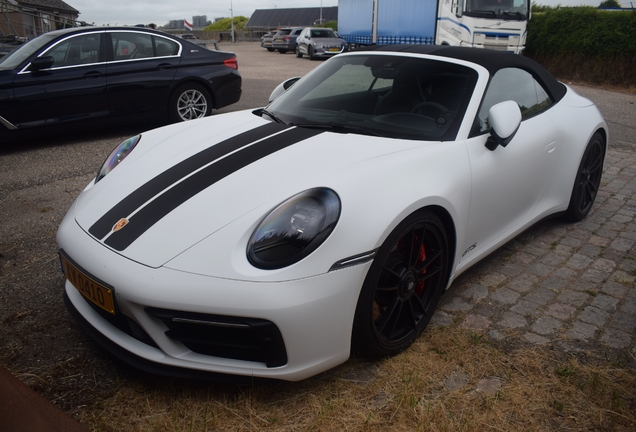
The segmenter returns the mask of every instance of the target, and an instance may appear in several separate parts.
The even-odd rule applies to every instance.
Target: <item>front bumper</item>
[[[314,57],[330,57],[347,51],[347,47],[335,47],[319,46],[315,46],[314,49]]]
[[[118,319],[129,322],[130,330],[119,326],[89,303],[70,282],[66,281],[65,292],[68,310],[88,333],[111,352],[134,366],[147,371],[175,376],[188,376],[213,373],[289,380],[293,381],[303,379],[331,368],[346,361],[350,354],[352,324],[360,288],[371,262],[309,278],[274,283],[221,279],[164,268],[151,268],[125,258],[96,242],[79,227],[72,216],[73,207],[58,230],[58,245],[83,271],[96,280],[107,282],[113,289]],[[157,310],[182,312],[191,317],[210,316],[229,318],[234,322],[269,323],[279,332],[286,361],[271,361],[266,357],[247,357],[202,350],[172,333],[165,316],[157,315]],[[271,351],[280,354],[281,345]]]

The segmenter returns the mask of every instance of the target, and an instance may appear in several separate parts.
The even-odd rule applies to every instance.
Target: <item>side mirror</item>
[[[491,135],[486,142],[486,146],[489,150],[493,151],[500,145],[505,148],[513,138],[519,128],[522,118],[520,108],[516,102],[509,100],[495,105],[489,109],[489,114],[488,121],[491,128]]]
[[[38,57],[32,60],[31,63],[31,70],[37,71],[40,70],[50,68],[53,64],[55,59],[51,56],[44,56],[42,57]]]
[[[289,79],[278,85],[270,95],[269,98],[269,103],[270,103],[294,85],[301,77],[295,77]]]

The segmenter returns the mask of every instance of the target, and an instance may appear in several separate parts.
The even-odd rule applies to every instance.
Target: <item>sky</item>
[[[241,15],[248,17],[257,9],[312,7],[332,7],[338,5],[338,0],[188,0],[187,2],[175,0],[110,0],[106,1],[90,0],[65,0],[65,2],[80,12],[79,20],[96,25],[130,25],[154,23],[161,26],[172,20],[186,19],[191,22],[193,16],[206,15],[209,21],[222,17],[230,17],[232,8],[235,17]],[[598,6],[602,0],[532,0],[539,4],[549,6],[574,6],[585,5]],[[629,6],[629,0],[618,0],[624,7]]]

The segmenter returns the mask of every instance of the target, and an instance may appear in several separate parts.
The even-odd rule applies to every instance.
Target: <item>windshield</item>
[[[338,38],[338,37],[335,32],[331,29],[312,29],[310,32],[310,36],[313,38]]]
[[[19,65],[25,60],[40,49],[50,41],[56,37],[45,34],[29,41],[10,53],[0,60],[0,70],[8,70],[13,69]]]
[[[467,16],[501,19],[514,20],[526,20],[528,15],[528,8],[529,0],[467,0],[465,14]]]
[[[265,115],[275,120],[301,127],[322,128],[336,132],[365,134],[380,136],[421,140],[454,140],[477,79],[477,72],[470,68],[443,61],[402,56],[369,54],[361,55],[337,56],[312,71],[267,107]]]

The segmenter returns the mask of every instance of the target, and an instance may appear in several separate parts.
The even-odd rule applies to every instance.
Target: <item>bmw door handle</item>
[[[102,74],[101,72],[97,71],[90,71],[92,72],[88,72],[83,75],[84,78],[99,78]]]

